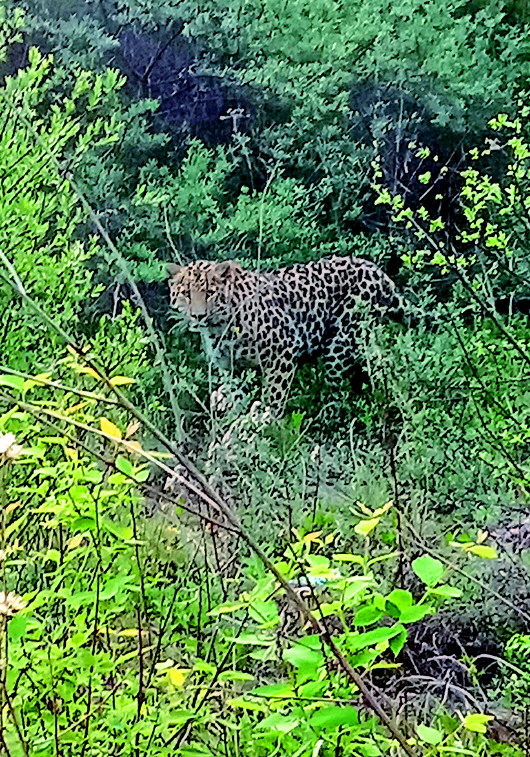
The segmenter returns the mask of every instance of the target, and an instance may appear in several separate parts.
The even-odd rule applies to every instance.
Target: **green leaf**
[[[84,532],[88,530],[94,530],[97,524],[94,518],[86,517],[83,516],[75,519],[71,524],[71,530],[74,532],[79,531]]]
[[[101,482],[103,475],[102,471],[95,468],[85,470],[84,477],[87,482],[96,484]]]
[[[402,626],[400,625],[396,625],[389,628],[378,628],[367,632],[356,634],[352,634],[348,639],[348,645],[352,652],[360,649],[387,641],[401,632]]]
[[[172,725],[176,726],[181,725],[197,717],[197,713],[184,709],[176,709],[171,711],[170,721]]]
[[[409,608],[412,604],[414,600],[412,594],[404,589],[394,589],[388,596],[386,599],[386,609],[389,615],[390,615],[394,618],[400,618],[400,613]]]
[[[272,600],[267,601],[256,599],[254,599],[248,607],[249,614],[251,618],[261,625],[262,628],[268,628],[273,627],[279,623],[279,614],[277,604]]]
[[[377,670],[396,670],[401,667],[399,663],[393,663],[382,661],[380,661],[370,666],[370,671]]]
[[[215,608],[208,612],[208,616],[214,617],[222,614],[226,614],[234,612],[246,607],[246,602],[233,602],[231,603],[226,603]]]
[[[17,641],[25,635],[26,633],[29,618],[23,615],[17,614],[9,620],[8,625],[9,638],[13,641]]]
[[[420,724],[416,728],[418,736],[421,740],[429,744],[434,746],[438,744],[443,740],[444,736],[443,732],[431,727]]]
[[[284,659],[296,668],[307,670],[312,670],[316,671],[324,662],[324,656],[322,652],[313,650],[301,644],[285,650],[283,654]]]
[[[444,565],[438,560],[428,555],[424,555],[412,561],[412,568],[416,575],[428,586],[434,586],[442,577],[445,571]]]
[[[237,644],[255,646],[259,646],[268,647],[273,643],[275,639],[274,635],[271,634],[271,638],[265,638],[265,634],[259,635],[249,632],[243,632],[238,637],[233,640],[233,643]]]
[[[57,563],[59,563],[61,559],[61,555],[59,551],[58,550],[54,548],[49,548],[44,556],[45,561],[46,560],[51,560]]]
[[[121,575],[110,579],[105,583],[100,592],[100,598],[103,600],[108,600],[114,597],[130,583],[131,579],[130,575]]]
[[[369,606],[361,607],[356,614],[353,621],[355,626],[366,626],[376,622],[383,616],[383,611],[372,605]]]
[[[93,604],[96,597],[96,593],[93,589],[88,591],[81,591],[75,592],[72,596],[67,599],[67,603],[74,608],[78,608],[82,606],[89,606]]]
[[[434,613],[434,608],[427,605],[416,605],[405,609],[400,614],[399,619],[403,624],[417,622],[425,617],[426,615]]]
[[[377,526],[379,524],[380,518],[372,518],[370,519],[362,520],[357,523],[354,528],[355,533],[360,535],[365,536],[369,535]]]
[[[253,727],[259,730],[269,730],[278,731],[284,733],[288,733],[298,726],[299,722],[297,719],[289,716],[285,716],[278,713],[272,713]]]
[[[456,587],[451,586],[446,584],[441,585],[430,589],[428,593],[438,596],[446,598],[460,598],[463,594],[462,590]]]
[[[309,720],[311,727],[318,729],[333,729],[342,726],[351,726],[359,724],[359,715],[357,710],[351,706],[344,706],[342,707],[337,705],[319,709],[312,714]]]
[[[117,375],[109,379],[109,383],[113,386],[123,386],[135,383],[134,379],[124,376]]]
[[[322,602],[319,607],[319,615],[322,617],[328,617],[331,615],[335,615],[340,611],[344,604],[338,600],[336,600],[332,602]]]
[[[389,641],[389,645],[392,652],[396,657],[400,653],[404,646],[406,642],[408,636],[407,631],[402,625],[400,628],[400,632]]]
[[[399,589],[394,589],[386,598],[387,602],[391,603],[392,605],[400,611],[404,610],[408,608],[412,605],[413,601],[413,597],[411,592],[405,590]]]
[[[329,558],[319,555],[306,555],[306,561],[310,568],[310,573],[314,576],[322,576],[327,577],[330,572],[330,562]]]
[[[144,482],[149,478],[150,472],[148,466],[144,466],[136,469],[135,474],[135,480],[140,483]]]
[[[232,670],[234,671],[228,670],[220,673],[218,677],[218,681],[254,681],[254,676],[248,673],[242,671]]]
[[[13,375],[0,375],[0,385],[7,386],[12,389],[19,391],[24,391],[25,385],[25,380],[21,377]]]
[[[296,697],[296,693],[290,684],[282,683],[274,684],[261,686],[248,693],[256,696],[268,698],[288,698],[288,699]]]
[[[474,554],[485,559],[497,559],[497,554],[496,550],[492,547],[487,545],[474,545],[467,548],[466,551]]]
[[[373,579],[369,577],[361,576],[350,579],[347,579],[347,584],[343,594],[343,602],[346,607],[354,603],[354,601],[365,589],[373,584]]]
[[[486,733],[487,731],[488,723],[493,720],[493,715],[482,714],[478,713],[466,715],[462,723],[463,727],[472,732],[481,733]]]
[[[364,564],[364,559],[361,555],[350,553],[338,553],[333,555],[333,559],[340,562],[348,562],[360,564]]]
[[[366,648],[350,657],[349,663],[354,667],[370,668],[371,670],[372,665],[377,658],[381,656],[381,651],[373,648]]]
[[[132,526],[124,526],[114,523],[108,519],[104,519],[103,523],[105,530],[112,534],[118,538],[125,541],[129,541],[133,539],[134,534],[134,530]]]
[[[115,464],[118,470],[128,477],[134,477],[134,468],[131,462],[125,457],[121,455],[118,455],[115,461]]]
[[[6,527],[3,534],[3,539],[7,540],[12,534],[16,534],[20,526],[24,523],[26,519],[26,515],[24,515],[19,518],[15,520]]]
[[[227,701],[227,704],[232,707],[252,711],[266,711],[266,706],[258,702],[245,700],[241,698],[235,698]]]
[[[306,682],[303,686],[297,687],[297,696],[304,698],[320,698],[324,697],[328,691],[328,682],[325,678],[324,680],[310,681]]]
[[[213,675],[216,671],[216,666],[211,663],[205,661],[200,659],[196,659],[194,666],[194,670],[205,673]]]

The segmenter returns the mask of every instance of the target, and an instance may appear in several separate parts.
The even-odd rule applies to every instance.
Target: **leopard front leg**
[[[263,396],[265,407],[270,410],[272,417],[277,420],[281,418],[284,412],[290,389],[296,368],[296,361],[293,355],[288,353],[277,355],[274,359],[262,366],[264,386],[263,387]]]
[[[208,373],[210,389],[210,410],[213,416],[221,417],[240,412],[245,405],[244,401],[245,395],[240,379],[234,374],[234,359],[232,347],[228,339],[223,339],[223,332],[216,332],[211,329],[201,329],[201,336],[204,350],[207,357],[209,369]]]
[[[366,349],[363,344],[366,340],[361,323],[351,319],[344,319],[338,323],[337,332],[326,346],[323,356],[323,363],[325,368],[327,384],[335,390],[339,390],[347,377],[352,388],[358,389],[364,382],[366,374],[363,365],[363,359]]]

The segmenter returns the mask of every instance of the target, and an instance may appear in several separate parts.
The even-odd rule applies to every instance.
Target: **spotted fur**
[[[299,264],[264,273],[248,270],[233,261],[220,262],[199,261],[183,267],[168,265],[171,306],[181,313],[192,327],[199,327],[210,357],[227,369],[243,361],[258,367],[264,378],[264,401],[274,415],[279,416],[283,411],[296,368],[303,359],[317,354],[322,355],[328,382],[338,384],[355,363],[362,334],[362,324],[367,315],[399,319],[403,312],[401,299],[392,280],[372,262],[358,258],[334,256],[305,264]]]

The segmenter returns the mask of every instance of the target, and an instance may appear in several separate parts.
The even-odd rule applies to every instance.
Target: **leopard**
[[[170,306],[191,330],[200,331],[207,356],[224,372],[245,364],[255,367],[263,378],[263,404],[275,420],[283,416],[295,372],[301,363],[314,357],[322,358],[328,386],[339,386],[357,362],[367,318],[403,321],[404,301],[394,281],[377,265],[368,259],[336,255],[304,263],[298,263],[266,271],[251,270],[232,260],[220,261],[199,260],[186,265],[168,264]]]

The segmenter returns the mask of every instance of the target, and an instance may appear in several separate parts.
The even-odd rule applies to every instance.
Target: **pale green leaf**
[[[444,736],[443,732],[431,727],[420,724],[416,728],[419,738],[426,743],[434,746],[438,744],[443,740]]]

